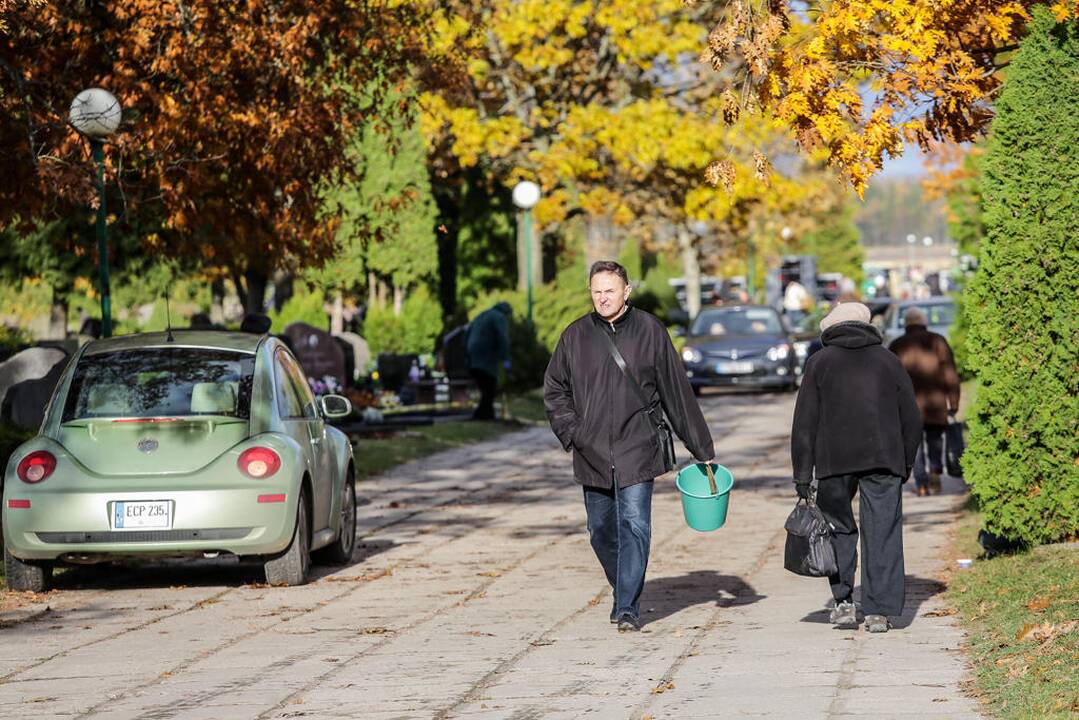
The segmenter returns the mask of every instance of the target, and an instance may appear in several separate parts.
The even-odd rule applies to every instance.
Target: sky
[[[898,178],[903,177],[908,178],[925,176],[925,169],[923,163],[924,155],[916,144],[906,144],[903,155],[897,159],[886,159],[880,177],[891,178]]]

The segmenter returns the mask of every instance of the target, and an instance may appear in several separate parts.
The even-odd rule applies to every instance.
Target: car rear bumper
[[[295,524],[296,494],[289,488],[267,484],[256,488],[159,492],[42,492],[40,487],[22,497],[17,486],[4,494],[3,531],[6,549],[21,560],[51,560],[89,556],[134,556],[181,555],[222,552],[238,555],[265,555],[283,551],[290,543]],[[113,529],[111,518],[112,502],[162,501],[172,502],[170,527],[155,529]],[[30,507],[11,507],[11,500],[30,500]],[[274,502],[260,501],[260,496],[272,497]]]

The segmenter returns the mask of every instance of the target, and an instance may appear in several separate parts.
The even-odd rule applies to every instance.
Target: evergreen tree
[[[988,531],[1036,544],[1079,536],[1079,253],[1079,143],[1079,22],[1057,23],[1048,9],[1036,8],[1030,30],[1010,68],[997,108],[983,168],[983,190],[986,234],[981,243],[980,267],[967,292],[965,307],[970,325],[967,350],[981,386],[972,411],[969,448],[964,458],[964,471],[983,510]]]

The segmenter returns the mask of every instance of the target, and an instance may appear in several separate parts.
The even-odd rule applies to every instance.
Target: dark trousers
[[[923,441],[919,446],[914,465],[914,476],[917,487],[928,487],[929,481],[928,477],[930,472],[941,474],[943,469],[944,434],[945,426],[925,425],[923,435]]]
[[[474,368],[470,371],[480,391],[480,402],[473,414],[473,419],[484,420],[491,420],[495,418],[494,405],[497,389],[497,377],[479,369]]]
[[[834,527],[833,543],[836,551],[839,573],[828,578],[836,601],[848,600],[854,587],[859,529],[853,516],[852,503],[855,494],[859,492],[861,536],[861,605],[863,613],[890,616],[902,615],[905,597],[905,576],[902,531],[902,482],[900,477],[883,474],[863,474],[828,477],[818,480],[817,505]]]
[[[639,619],[641,598],[650,549],[651,531],[651,505],[654,482],[646,481],[619,490],[616,484],[611,490],[584,487],[584,495],[588,529],[593,549],[614,591],[615,618],[627,613]]]

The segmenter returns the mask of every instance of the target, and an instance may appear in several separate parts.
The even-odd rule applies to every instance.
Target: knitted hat
[[[925,313],[920,309],[916,307],[909,307],[904,314],[904,323],[906,327],[914,325],[924,326],[928,326],[928,319]]]
[[[820,325],[821,331],[823,332],[836,325],[842,323],[851,322],[870,323],[871,315],[869,308],[865,305],[857,302],[846,302],[838,305],[825,317],[821,320]]]

